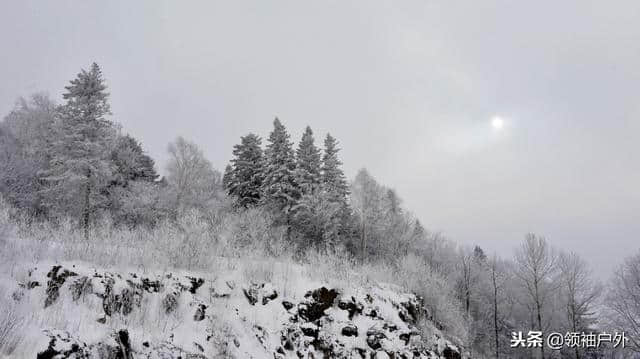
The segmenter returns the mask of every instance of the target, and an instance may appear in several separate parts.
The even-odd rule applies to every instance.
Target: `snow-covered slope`
[[[294,285],[279,283],[247,282],[233,269],[214,275],[180,272],[147,272],[143,270],[103,270],[79,263],[41,265],[32,268],[17,282],[10,285],[12,299],[21,308],[29,308],[31,317],[29,335],[20,341],[12,356],[20,358],[234,358],[461,358],[460,350],[434,329],[427,334],[418,328],[418,321],[427,316],[419,298],[390,285],[377,285],[349,288],[333,288],[325,284],[302,281]]]

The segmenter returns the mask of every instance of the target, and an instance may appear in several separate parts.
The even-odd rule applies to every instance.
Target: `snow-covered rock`
[[[419,320],[428,317],[420,298],[389,285],[342,289],[308,283],[308,287],[284,290],[275,283],[245,283],[232,273],[213,277],[191,273],[146,273],[98,270],[85,265],[64,264],[34,267],[24,282],[18,283],[12,297],[17,302],[30,304],[39,318],[57,318],[43,321],[33,352],[38,359],[81,358],[280,358],[462,358],[461,350],[438,333],[427,338],[418,326]],[[56,328],[55,323],[68,323]]]

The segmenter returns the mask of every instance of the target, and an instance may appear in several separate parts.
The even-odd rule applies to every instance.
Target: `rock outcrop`
[[[284,292],[274,283],[242,283],[234,273],[210,279],[204,276],[180,275],[174,273],[148,274],[94,270],[72,265],[56,265],[30,271],[28,282],[17,284],[14,300],[41,304],[34,310],[44,317],[54,312],[76,318],[77,329],[41,328],[43,347],[34,348],[37,359],[86,358],[190,358],[195,359],[224,357],[247,358],[463,358],[461,350],[439,333],[426,335],[417,324],[428,315],[419,297],[386,285],[344,289],[318,285]]]

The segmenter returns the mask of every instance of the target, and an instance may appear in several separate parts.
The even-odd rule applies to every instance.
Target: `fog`
[[[277,115],[297,140],[307,124],[315,130],[317,142],[329,131],[340,141],[346,173],[351,177],[364,166],[381,182],[397,189],[405,204],[431,231],[440,231],[459,243],[481,245],[488,253],[510,254],[528,231],[545,235],[555,246],[580,253],[605,278],[621,258],[637,250],[640,227],[640,166],[636,139],[640,130],[640,45],[640,3],[632,1],[440,2],[329,1],[312,3],[292,1],[242,2],[5,1],[0,12],[0,79],[0,114],[8,114],[18,96],[45,90],[58,100],[68,81],[94,61],[101,65],[110,90],[113,119],[141,141],[163,171],[167,143],[180,134],[198,143],[217,169],[223,170],[239,137],[251,131],[266,137]],[[499,131],[490,126],[493,116],[502,116],[506,125]]]

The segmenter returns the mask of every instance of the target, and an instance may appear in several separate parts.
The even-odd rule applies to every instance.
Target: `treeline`
[[[337,246],[344,246],[362,259],[386,258],[391,259],[415,249],[416,244],[425,239],[426,233],[419,221],[403,211],[400,200],[395,191],[381,185],[364,169],[359,171],[353,183],[349,185],[342,170],[337,140],[329,134],[325,137],[323,151],[316,147],[311,127],[306,128],[295,151],[284,126],[276,117],[273,130],[269,135],[265,150],[259,136],[250,133],[242,137],[241,142],[234,147],[233,158],[225,171],[223,178],[224,187],[236,206],[244,209],[258,207],[265,208],[274,215],[274,225],[285,226],[287,238],[302,249],[312,247],[323,250]]]
[[[276,119],[264,145],[261,136],[249,132],[232,150],[232,160],[221,175],[194,143],[179,137],[169,144],[165,177],[159,178],[153,159],[145,153],[141,144],[110,119],[109,95],[100,68],[94,63],[88,71],[83,70],[65,88],[61,105],[41,93],[19,101],[0,125],[0,195],[13,208],[16,219],[27,225],[40,222],[55,223],[74,221],[88,241],[94,226],[107,221],[112,227],[129,230],[170,226],[183,234],[177,247],[185,251],[204,251],[202,241],[191,242],[194,237],[230,242],[234,248],[260,246],[273,256],[285,250],[300,260],[314,253],[350,263],[355,270],[388,272],[396,282],[424,297],[428,318],[446,332],[459,338],[475,357],[525,358],[534,355],[551,358],[596,358],[621,354],[606,343],[599,348],[566,347],[558,351],[511,348],[512,332],[538,330],[547,333],[625,331],[629,340],[626,346],[640,352],[640,254],[629,258],[621,265],[608,286],[600,285],[581,257],[553,249],[545,239],[532,233],[524,239],[513,260],[486,254],[482,248],[461,248],[437,233],[431,233],[406,209],[395,191],[377,182],[364,168],[349,182],[343,173],[338,141],[328,134],[319,147],[309,126],[296,146],[281,121]]]
[[[65,88],[63,104],[59,105],[44,94],[35,94],[29,100],[21,99],[0,126],[3,171],[0,178],[0,194],[29,220],[44,220],[77,219],[88,240],[92,223],[107,219],[122,227],[153,226],[164,220],[174,220],[187,211],[197,211],[207,217],[210,211],[229,210],[239,211],[259,208],[269,214],[273,226],[285,228],[287,240],[301,251],[311,247],[323,250],[344,247],[363,258],[394,258],[401,253],[406,253],[426,235],[420,223],[400,208],[400,200],[394,191],[379,184],[364,170],[360,171],[350,186],[340,166],[338,140],[328,134],[321,151],[316,145],[311,128],[307,127],[296,150],[284,125],[277,118],[263,150],[261,137],[254,134],[245,135],[233,149],[233,159],[221,177],[196,145],[180,137],[168,146],[169,158],[165,177],[159,178],[152,159],[144,152],[140,143],[131,136],[123,133],[118,124],[110,120],[109,94],[99,66],[94,63],[89,70],[83,70]]]

